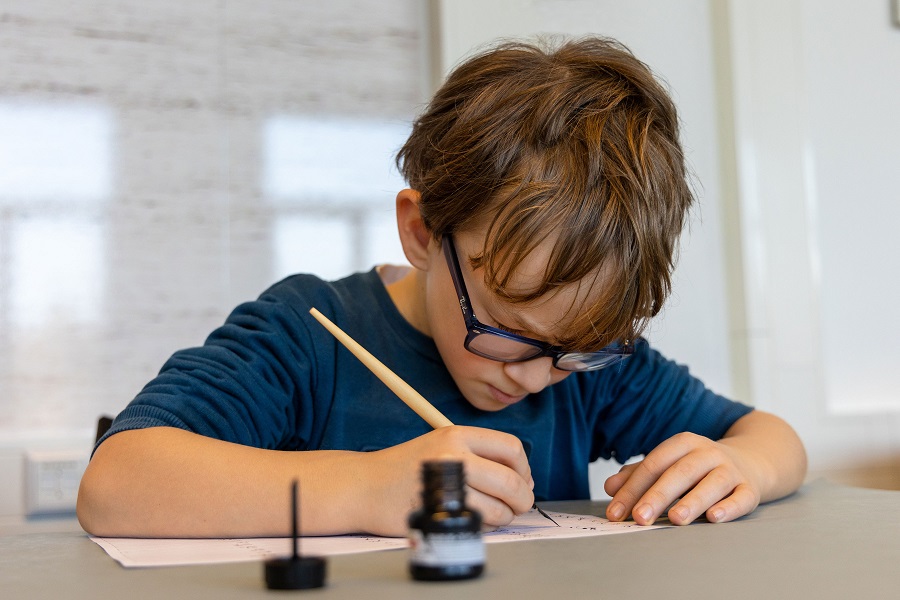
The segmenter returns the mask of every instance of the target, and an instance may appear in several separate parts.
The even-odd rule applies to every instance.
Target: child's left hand
[[[604,490],[613,497],[607,509],[607,518],[618,522],[632,515],[636,524],[651,525],[665,510],[670,522],[676,525],[687,525],[704,514],[710,522],[730,521],[753,511],[761,501],[773,500],[798,488],[806,469],[805,453],[794,431],[777,417],[755,410],[738,420],[720,441],[715,441],[690,433],[680,433],[663,442],[638,462],[626,465],[619,472],[606,480]]]

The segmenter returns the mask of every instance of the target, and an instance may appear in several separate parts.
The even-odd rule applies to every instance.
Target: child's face
[[[450,271],[439,242],[429,244],[429,268],[425,276],[424,303],[428,332],[432,336],[445,363],[461,392],[472,405],[482,410],[497,411],[522,400],[530,393],[536,393],[568,376],[569,372],[554,368],[550,357],[542,357],[523,362],[505,363],[480,357],[465,349],[464,344],[467,332]],[[578,306],[585,300],[576,286],[527,306],[513,305],[494,296],[484,285],[482,271],[472,271],[468,258],[480,250],[482,237],[475,233],[458,233],[454,237],[461,269],[472,307],[479,321],[492,326],[510,330],[521,335],[552,343],[565,328],[567,321],[566,315],[573,302]],[[538,250],[518,268],[513,284],[525,287],[544,271],[547,254]]]

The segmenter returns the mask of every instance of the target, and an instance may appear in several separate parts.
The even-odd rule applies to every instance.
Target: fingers
[[[529,488],[533,487],[533,481],[528,460],[520,440],[514,436],[503,432],[473,427],[454,427],[437,430],[448,435],[454,435],[463,437],[468,448],[473,454],[513,470],[520,478],[528,482]]]
[[[502,509],[492,506],[487,507],[488,511],[482,510],[482,515],[487,523],[498,525],[505,525],[512,519],[513,514],[520,514],[529,510],[534,502],[532,483],[524,479],[516,472],[502,464],[477,456],[472,456],[465,461],[466,469],[466,482],[473,491],[492,498],[503,505]]]
[[[735,463],[727,448],[708,439],[691,434],[680,434],[668,440],[647,455],[643,461],[625,467],[617,474],[608,479],[605,488],[614,496],[607,509],[607,517],[612,520],[622,520],[631,514],[637,524],[650,525],[665,512],[674,525],[688,524],[705,513],[710,521],[717,522],[734,519],[753,510],[759,504],[759,495]]]
[[[516,514],[507,503],[498,499],[490,494],[486,494],[476,489],[471,488],[467,490],[466,504],[471,508],[477,511],[481,514],[484,528],[491,530],[507,525],[512,521]]]
[[[728,497],[710,507],[706,512],[706,516],[709,521],[714,523],[730,521],[745,515],[753,511],[760,504],[760,497],[759,493],[755,492],[751,486],[744,484],[737,486],[732,494]]]
[[[637,463],[629,463],[631,464],[624,465],[617,474],[609,477],[604,484],[604,491],[610,496],[615,496],[621,487],[629,478],[633,470],[637,467]]]
[[[485,523],[492,525],[504,525],[509,523],[514,515],[525,512],[530,509],[534,501],[532,490],[534,485],[529,464],[521,443],[516,437],[502,432],[470,427],[459,427],[446,432],[446,436],[461,436],[470,453],[464,457],[467,484],[473,491],[472,498],[477,500]]]

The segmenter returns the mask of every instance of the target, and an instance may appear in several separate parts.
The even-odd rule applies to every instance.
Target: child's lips
[[[528,394],[524,394],[515,396],[506,393],[491,385],[488,385],[489,389],[492,396],[496,401],[505,405],[511,405],[519,402],[525,398]]]

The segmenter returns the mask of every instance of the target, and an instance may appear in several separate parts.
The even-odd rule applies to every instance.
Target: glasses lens
[[[585,371],[602,369],[618,362],[627,356],[622,354],[603,352],[583,353],[574,352],[560,355],[557,360],[555,366],[559,369],[569,371]]]
[[[501,336],[493,333],[486,332],[472,335],[467,339],[466,348],[470,351],[483,357],[505,362],[522,361],[538,356],[542,349],[534,345]]]

